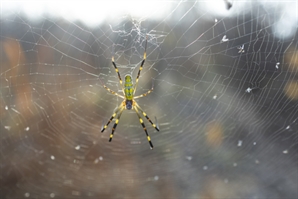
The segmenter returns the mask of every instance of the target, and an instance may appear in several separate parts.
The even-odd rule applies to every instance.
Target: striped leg
[[[146,134],[149,144],[151,149],[153,149],[153,145],[151,141],[151,139],[149,135],[142,119],[138,111],[137,107],[134,106],[134,110],[135,110],[138,116],[140,122]]]
[[[153,91],[154,87],[154,83],[152,80],[152,88],[148,91],[145,93],[141,95],[139,95],[133,98],[135,99],[147,96],[149,94]]]
[[[118,78],[123,92],[123,94],[125,94],[124,91],[123,83],[118,69],[114,60],[114,54],[112,57],[112,63],[114,67],[117,74],[118,74]]]
[[[118,115],[114,125],[112,129],[112,131],[110,135],[109,142],[111,142],[113,137],[114,132],[118,124],[122,113],[124,109],[124,107],[122,107]]]
[[[144,65],[146,59],[146,55],[147,41],[147,37],[146,35],[145,49],[142,62],[141,63],[137,76],[136,81],[134,88],[134,93],[135,93],[138,83],[141,71],[143,69],[143,65]]]
[[[102,129],[101,132],[105,132],[103,131],[107,128],[111,121],[112,121],[119,111],[119,110],[124,108],[123,105],[123,103],[121,103],[117,108],[115,112],[113,114],[110,119],[107,123]]]
[[[106,86],[107,85],[103,85],[106,90],[115,95],[124,99],[124,96],[120,95]]]
[[[159,131],[158,125],[154,124],[151,120],[147,115],[135,101],[135,103],[136,107],[141,111],[144,116],[145,118],[146,116],[146,118],[157,131]]]
[[[133,98],[135,99],[147,96],[149,94],[153,91],[153,88],[150,89],[150,90],[145,93],[135,97]]]

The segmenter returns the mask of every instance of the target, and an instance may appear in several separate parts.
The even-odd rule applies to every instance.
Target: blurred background
[[[297,30],[298,18],[297,1],[234,1],[215,0],[208,1],[114,1],[66,3],[62,2],[2,2],[0,26],[0,105],[1,113],[0,198],[139,198],[202,198],[206,199],[249,198],[291,199],[298,198],[298,155],[298,71]],[[111,62],[113,53],[122,78],[127,74],[136,77],[144,52],[146,37],[148,37],[147,58],[141,74],[136,95],[147,92],[154,82],[154,91],[149,95],[136,101],[153,121],[156,116],[161,132],[156,131],[144,117],[144,121],[155,147],[151,151],[145,134],[134,111],[123,111],[112,142],[108,142],[113,123],[103,133],[99,132],[122,100],[103,89],[103,84],[121,94],[121,87]]]

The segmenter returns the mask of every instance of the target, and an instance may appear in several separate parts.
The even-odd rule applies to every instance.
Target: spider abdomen
[[[130,75],[126,75],[125,78],[124,88],[125,96],[126,100],[132,100],[133,98],[134,89],[133,86],[132,77]]]

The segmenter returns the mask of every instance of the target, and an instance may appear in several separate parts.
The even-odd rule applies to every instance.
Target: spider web
[[[72,20],[64,17],[41,14],[37,20],[24,15],[22,11],[2,10],[0,35],[1,55],[0,87],[1,127],[1,191],[1,198],[297,198],[298,175],[297,171],[298,95],[297,7],[297,1],[273,2],[239,2],[217,1],[212,7],[206,2],[181,2],[167,3],[162,16],[157,17],[157,11],[141,17],[126,13],[119,13],[94,25],[87,24],[82,20]],[[111,143],[107,142],[113,123],[102,134],[100,131],[122,99],[106,91],[103,84],[122,95],[117,75],[111,63],[113,53],[122,78],[129,73],[135,78],[143,57],[146,36],[148,37],[147,58],[140,77],[136,95],[147,92],[154,84],[154,91],[148,96],[138,99],[138,103],[153,121],[156,116],[160,129],[159,133],[143,118],[155,149],[150,150],[145,134],[135,112],[124,110]],[[158,3],[153,2],[153,8],[160,9]]]

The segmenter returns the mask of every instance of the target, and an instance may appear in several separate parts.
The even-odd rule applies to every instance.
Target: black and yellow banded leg
[[[152,86],[150,90],[145,93],[141,95],[139,95],[133,98],[136,99],[147,96],[148,95],[153,91],[154,87],[154,81],[152,81]]]
[[[133,98],[136,99],[147,96],[149,94],[153,91],[153,88],[150,89],[150,90],[143,94],[139,95]]]
[[[118,124],[122,113],[124,109],[124,108],[123,106],[119,113],[116,120],[114,125],[112,129],[112,131],[110,135],[109,142],[111,142],[113,137],[113,135]]]
[[[114,54],[112,57],[112,63],[114,67],[117,74],[118,74],[118,78],[122,89],[123,91],[123,95],[124,93],[123,82],[120,75],[119,71],[114,60]]]
[[[143,67],[144,64],[146,59],[146,55],[147,41],[147,37],[146,35],[145,48],[143,58],[143,59],[140,66],[137,76],[136,81],[134,88],[134,93],[135,93],[138,83],[141,71],[142,71]]]
[[[145,118],[146,116],[146,118],[157,131],[159,131],[159,129],[157,125],[153,123],[149,117],[142,109],[135,101],[135,106],[141,111],[144,116]]]
[[[152,145],[151,139],[148,133],[144,123],[139,113],[137,108],[134,106],[134,110],[135,110],[138,116],[140,122],[146,134],[150,147],[150,149],[153,149],[153,143]]]
[[[104,131],[112,121],[122,107],[123,110],[124,106],[123,108],[123,103],[121,103],[120,106],[118,106],[116,110],[111,117],[107,123],[102,129],[101,132],[105,132]]]
[[[115,95],[124,99],[124,96],[120,95],[106,86],[107,85],[103,85],[106,90]]]
[[[152,80],[152,88],[150,90],[143,94],[139,95],[133,98],[135,99],[147,96],[149,94],[153,91],[154,87],[154,83]]]

